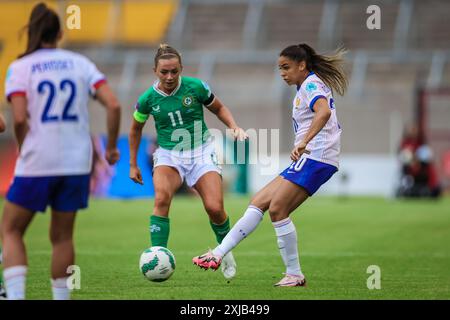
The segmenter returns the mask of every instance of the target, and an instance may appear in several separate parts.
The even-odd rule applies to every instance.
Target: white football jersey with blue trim
[[[6,96],[9,101],[13,95],[21,95],[26,97],[29,129],[21,149],[16,165],[15,176],[46,176],[88,174],[91,170],[92,160],[92,145],[90,135],[88,105],[89,94],[95,94],[95,90],[105,81],[105,77],[90,60],[79,54],[61,49],[39,49],[33,53],[25,56],[13,62],[8,69],[5,87]]]
[[[295,145],[301,142],[306,135],[310,127],[315,114],[313,108],[314,103],[320,98],[325,98],[327,101],[332,113],[326,124],[322,129],[308,144],[306,149],[310,151],[310,154],[305,156],[312,159],[333,165],[339,167],[340,141],[341,131],[342,131],[337,119],[336,111],[331,89],[315,74],[311,72],[299,88],[293,102],[293,109],[292,113],[295,138]]]

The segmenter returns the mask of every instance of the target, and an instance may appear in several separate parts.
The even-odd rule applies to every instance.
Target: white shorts
[[[190,187],[194,186],[200,178],[202,176],[206,173],[211,171],[216,172],[220,175],[222,174],[222,169],[218,162],[213,142],[208,142],[195,149],[183,152],[170,150],[161,148],[162,147],[157,148],[153,155],[154,168],[161,166],[168,166],[176,168],[182,180],[186,179],[186,183]]]

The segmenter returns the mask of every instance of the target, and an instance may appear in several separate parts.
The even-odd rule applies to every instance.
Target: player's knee
[[[67,242],[71,242],[72,240],[72,232],[70,232],[62,230],[51,230],[50,233],[50,240],[53,245],[61,244],[62,243]]]
[[[223,205],[211,203],[212,204],[206,204],[205,208],[211,220],[215,221],[220,220],[225,213],[224,214],[224,210]]]
[[[9,229],[3,229],[2,232],[2,241],[6,241],[6,239],[17,239],[22,237],[23,235],[19,232],[17,230]]]
[[[273,222],[282,220],[288,217],[290,215],[289,214],[284,208],[281,204],[275,203],[271,203],[269,208],[269,212],[271,219]]]
[[[170,193],[165,191],[160,191],[162,192],[157,192],[157,194],[155,196],[155,207],[158,208],[164,208],[169,207],[171,199]]]
[[[9,224],[3,223],[5,224],[0,225],[0,232],[2,240],[5,237],[21,237],[24,235],[23,234],[22,230],[13,224]]]
[[[269,208],[270,202],[270,200],[268,200],[262,197],[257,194],[251,199],[250,204],[260,209],[264,212],[265,211]]]

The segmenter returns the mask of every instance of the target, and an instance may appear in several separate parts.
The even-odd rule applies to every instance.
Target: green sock
[[[214,223],[210,221],[210,224],[216,236],[217,242],[220,244],[226,235],[230,230],[230,225],[229,218],[228,216],[224,223],[220,225],[214,224]]]
[[[166,217],[151,215],[150,218],[150,228],[151,246],[158,246],[167,247],[168,240],[169,236],[170,226],[169,219],[170,218]]]

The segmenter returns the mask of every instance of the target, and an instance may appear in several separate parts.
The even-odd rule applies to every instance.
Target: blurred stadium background
[[[373,195],[393,196],[400,179],[398,148],[406,125],[418,124],[433,151],[433,157],[443,188],[450,187],[450,89],[450,59],[450,26],[447,22],[450,9],[450,1],[388,0],[384,1],[318,0],[132,0],[80,1],[45,1],[59,12],[65,31],[63,47],[80,52],[91,58],[106,75],[123,105],[121,133],[126,140],[136,98],[155,81],[152,69],[154,53],[160,42],[167,42],[179,50],[184,60],[184,74],[208,81],[213,90],[231,110],[243,128],[280,129],[280,171],[288,162],[293,140],[290,105],[295,90],[286,86],[279,77],[276,62],[279,51],[287,45],[306,42],[321,52],[327,52],[342,44],[349,49],[347,68],[350,83],[348,93],[343,97],[335,97],[340,121],[343,127],[341,171],[319,192],[323,194]],[[7,67],[25,48],[25,35],[19,40],[18,32],[26,23],[32,7],[38,1],[0,1],[0,69],[1,97]],[[10,109],[2,97],[1,110],[8,122],[8,132],[0,136],[0,193],[4,194],[11,178],[16,154],[14,143]],[[254,193],[272,176],[260,176],[259,165],[250,165],[239,171],[227,167],[224,176],[229,191]],[[92,132],[97,136],[105,133],[104,110],[92,102],[91,114]],[[81,29],[69,30],[65,25],[68,6],[74,4],[81,8]],[[376,4],[381,8],[381,30],[369,30],[366,25],[368,6]],[[128,196],[122,188],[134,188],[127,179],[128,160],[125,156],[116,170],[122,172],[121,189],[115,193],[109,190],[108,195]],[[205,113],[210,128],[225,129],[211,113]],[[150,144],[155,132],[151,121],[144,129]],[[145,144],[141,149],[141,162],[146,155]],[[121,146],[125,155],[127,147],[124,139]]]

